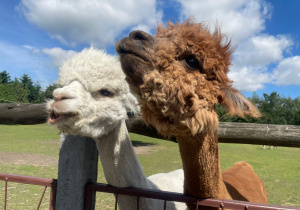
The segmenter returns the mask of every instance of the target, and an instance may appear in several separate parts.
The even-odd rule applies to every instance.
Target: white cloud
[[[103,47],[114,44],[116,38],[126,29],[132,28],[142,23],[144,27],[154,27],[157,23],[161,22],[162,13],[156,10],[156,0],[143,0],[139,1],[131,0],[71,0],[56,0],[48,1],[22,0],[16,8],[19,12],[25,16],[28,21],[36,25],[48,33],[50,37],[57,39],[64,45],[74,46],[77,44],[83,43],[91,45],[92,44],[97,47]]]
[[[212,0],[176,0],[181,3],[182,8],[181,19],[184,20],[188,17],[192,15],[198,21],[206,21],[210,23],[217,21],[221,26],[223,32],[228,34],[233,39],[234,43],[238,43],[262,31],[265,27],[265,23],[266,19],[270,18],[271,14],[272,6],[268,3],[262,0],[224,0],[220,1]]]
[[[234,54],[234,64],[239,65],[250,66],[258,68],[262,68],[270,64],[270,63],[274,63],[279,61],[283,59],[283,52],[287,51],[287,53],[294,42],[287,36],[282,35],[274,36],[263,34],[252,37],[246,41],[241,43],[237,49]]]
[[[23,47],[30,50],[34,49],[35,48],[29,45],[24,45]]]
[[[52,59],[53,63],[54,66],[58,67],[62,66],[61,65],[64,61],[78,53],[78,52],[71,50],[64,50],[60,48],[56,47],[56,48],[47,49],[43,49],[42,52],[46,54]]]
[[[278,85],[300,85],[300,56],[294,56],[292,57],[287,58],[283,60],[282,60],[274,71],[274,83]]]
[[[255,91],[261,89],[263,89],[265,83],[270,83],[272,80],[272,74],[267,72],[266,70],[262,70],[254,68],[250,66],[246,67],[246,66],[240,68],[235,66],[231,69],[231,70],[228,75],[230,79],[234,80],[233,86],[239,90],[242,91]]]
[[[256,91],[264,88],[264,84],[273,82],[273,73],[267,71],[269,64],[276,64],[281,61],[284,57],[282,52],[288,52],[293,43],[291,39],[287,36],[280,35],[275,37],[268,35],[263,34],[252,37],[246,41],[241,43],[235,52],[233,58],[233,66],[231,67],[229,75],[232,80],[235,81],[234,86],[238,89],[242,91]]]

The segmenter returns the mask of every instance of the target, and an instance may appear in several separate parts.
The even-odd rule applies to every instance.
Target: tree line
[[[42,88],[38,82],[34,82],[27,74],[25,74],[19,78],[17,78],[11,79],[11,77],[8,72],[5,70],[1,72],[0,73],[0,103],[44,103],[47,98],[53,98],[52,94],[53,90],[58,86],[56,84],[50,85],[44,90]]]
[[[252,123],[275,124],[279,124],[300,125],[300,97],[293,99],[289,97],[280,96],[277,92],[273,92],[269,94],[264,93],[262,97],[260,97],[255,93],[249,98],[258,108],[262,112],[262,117],[257,119],[246,116],[245,118],[236,117],[231,117],[226,114],[226,110],[222,108],[218,103],[216,108],[219,118],[221,122],[237,122]],[[2,71],[0,74],[0,103],[8,103],[12,102],[21,103],[44,103],[47,98],[53,98],[52,94],[53,90],[57,88],[57,84],[50,85],[43,90],[38,82],[34,82],[29,76],[25,74],[19,78],[12,79],[7,71]]]
[[[226,110],[218,104],[216,107],[217,112],[219,116],[220,121],[225,122],[234,122],[253,123],[270,124],[293,125],[300,125],[300,97],[293,99],[289,97],[280,96],[277,92],[273,92],[269,94],[264,93],[262,97],[260,97],[255,93],[249,98],[252,103],[255,104],[262,114],[262,117],[256,119],[248,116],[244,117],[246,118],[241,118],[236,116],[232,117],[226,115]]]

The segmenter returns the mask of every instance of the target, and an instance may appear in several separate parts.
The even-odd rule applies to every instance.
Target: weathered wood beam
[[[300,148],[300,126],[288,125],[263,124],[246,123],[220,122],[218,132],[219,138],[219,142],[230,143],[252,144],[265,145],[279,146],[292,147],[296,147]]]
[[[220,122],[218,132],[219,138],[219,142],[226,143],[256,144],[261,145],[283,146],[288,147],[296,147],[300,148],[300,126],[286,125],[254,124],[256,123],[240,123],[224,122]],[[142,122],[141,117],[137,117],[128,121],[127,125],[129,132],[135,133],[156,138],[169,139],[160,135],[159,135],[155,128],[151,126],[147,126]],[[175,136],[168,140],[176,141]]]
[[[300,148],[300,126],[286,125],[255,124],[253,123],[238,123],[220,122],[218,132],[219,138],[219,142],[230,143],[255,144],[262,145],[284,146],[289,147],[296,147]],[[0,104],[0,124],[37,124],[46,122],[48,114],[46,111],[46,104]],[[142,122],[140,115],[139,117],[128,119],[127,124],[129,132],[135,133],[156,138],[167,139],[166,137],[159,135],[155,128],[151,126],[147,126]],[[176,137],[173,137],[168,140],[176,141]]]
[[[41,104],[32,104],[26,103],[22,104],[14,103],[6,104],[0,103],[0,124],[28,124],[26,125],[45,123],[47,119],[48,114],[46,111],[46,105],[45,103]]]

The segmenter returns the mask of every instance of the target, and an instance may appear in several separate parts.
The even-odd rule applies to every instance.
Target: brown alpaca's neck
[[[213,131],[211,132],[203,133],[199,134],[181,137],[177,137],[179,145],[182,160],[183,164],[183,168],[185,177],[184,186],[184,193],[202,198],[217,198],[230,199],[230,197],[223,182],[222,177],[222,173],[220,165],[218,143],[217,135],[217,131]]]

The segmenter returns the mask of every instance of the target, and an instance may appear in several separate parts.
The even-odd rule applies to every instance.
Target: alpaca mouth
[[[116,44],[116,50],[118,54],[122,57],[123,56],[130,56],[135,57],[145,62],[149,62],[151,61],[148,54],[141,41],[132,39],[133,38],[127,37],[129,38],[124,38]]]
[[[78,113],[73,112],[61,113],[55,112],[53,109],[50,113],[50,115],[48,121],[51,124],[55,124],[59,122],[61,122],[65,120],[78,115]]]
[[[126,76],[126,79],[128,83],[135,86],[139,86],[142,82],[142,78],[145,73],[152,67],[152,61],[150,56],[142,44],[139,40],[133,40],[133,39],[129,37],[123,39],[117,43],[116,48],[117,53],[119,54],[121,63],[122,69]]]

